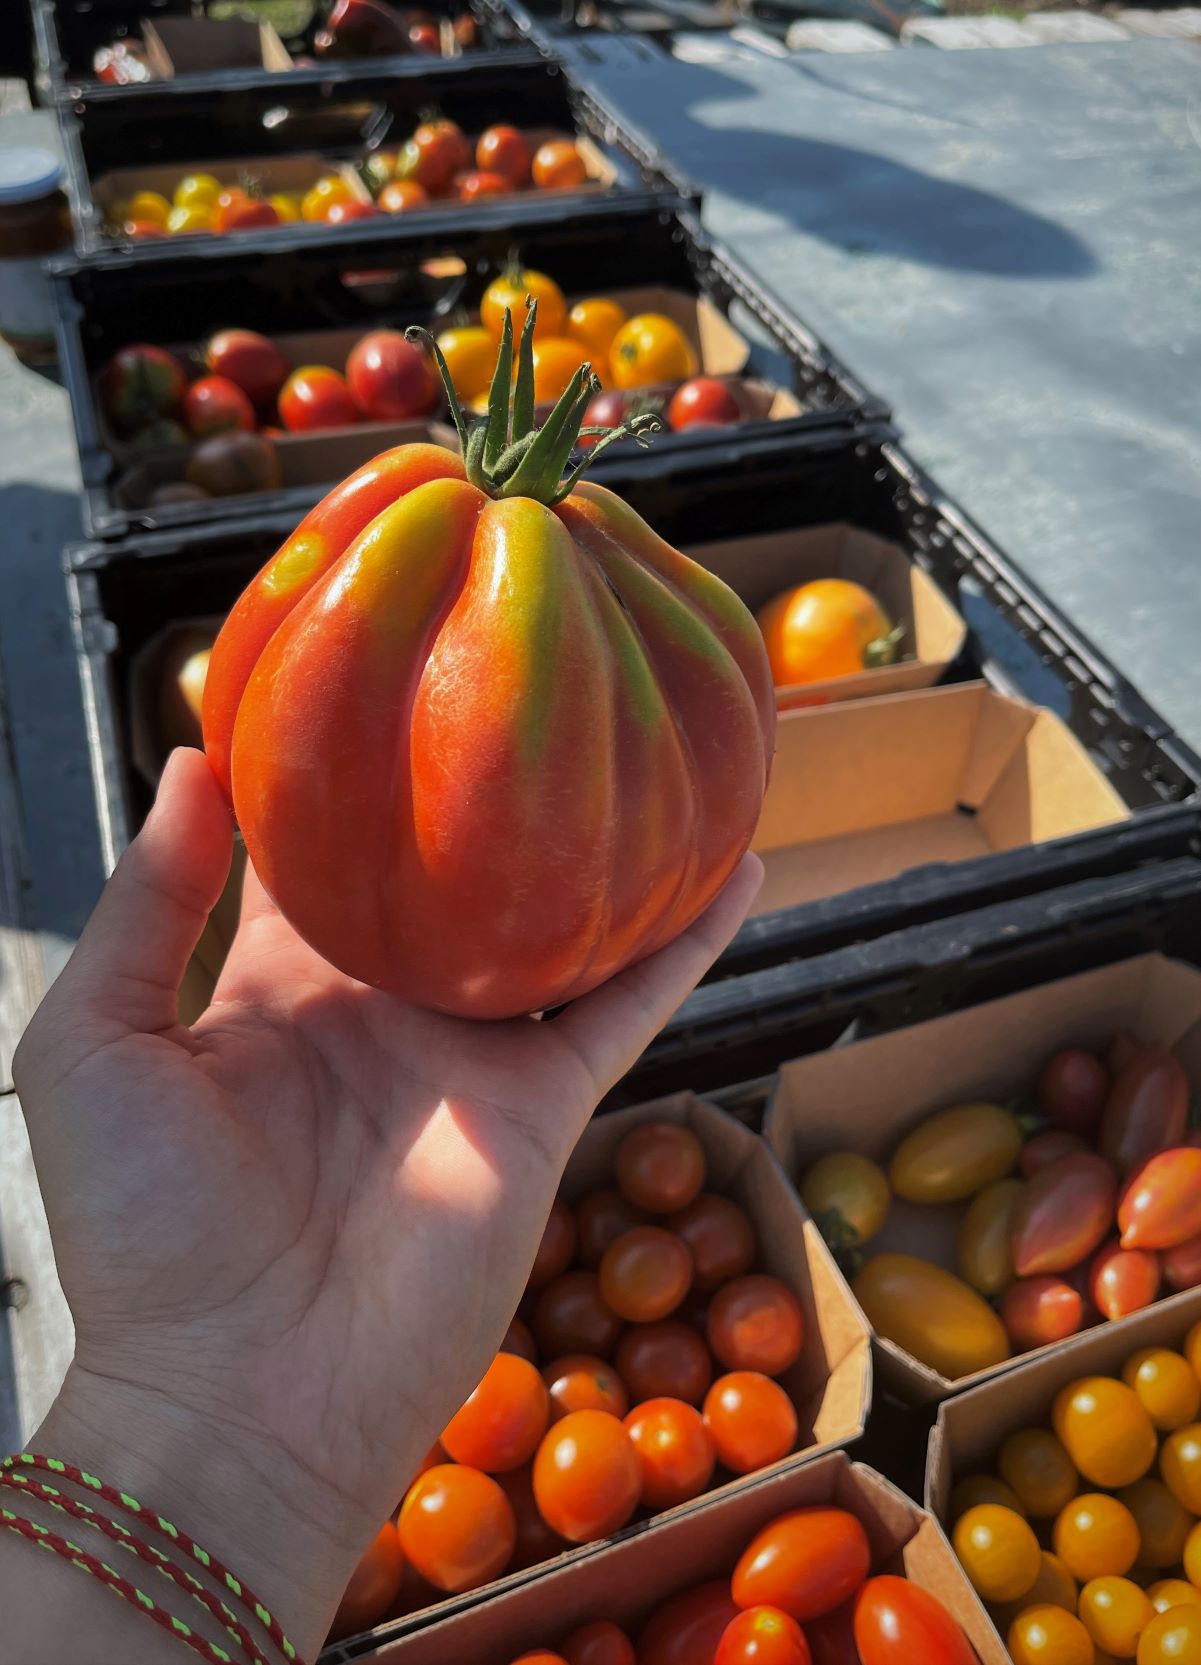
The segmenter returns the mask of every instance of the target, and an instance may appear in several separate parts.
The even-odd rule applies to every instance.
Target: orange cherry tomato
[[[557,400],[586,361],[586,355],[582,346],[566,337],[544,336],[540,328],[536,331],[533,349],[534,390],[536,403],[549,403]]]
[[[621,1318],[635,1323],[653,1322],[665,1318],[679,1306],[687,1293],[692,1279],[692,1256],[683,1240],[670,1231],[650,1225],[635,1228],[610,1244],[601,1261],[598,1276],[600,1292],[607,1305]]]
[[[561,1645],[566,1665],[637,1665],[633,1645],[623,1630],[611,1621],[601,1620],[578,1627],[565,1638]]]
[[[587,1409],[604,1411],[618,1418],[624,1417],[629,1408],[629,1396],[622,1378],[614,1367],[602,1359],[583,1354],[573,1354],[559,1359],[544,1368],[542,1375],[549,1391],[551,1422],[573,1412]]]
[[[1117,1497],[1131,1512],[1139,1529],[1140,1543],[1138,1562],[1143,1568],[1168,1569],[1179,1564],[1186,1551],[1186,1545],[1194,1520],[1162,1481],[1152,1476],[1145,1477],[1118,1492]],[[1196,1568],[1201,1574],[1201,1559]]]
[[[513,1555],[516,1532],[515,1514],[504,1492],[495,1480],[471,1467],[449,1464],[433,1467],[415,1481],[402,1503],[398,1525],[401,1547],[407,1560],[428,1583],[443,1591],[459,1593],[479,1587],[500,1575]]]
[[[613,340],[618,330],[626,320],[626,313],[619,303],[608,298],[589,297],[573,304],[567,316],[566,334],[583,346],[594,363],[603,368],[607,366]]]
[[[638,1457],[642,1476],[641,1503],[652,1509],[669,1508],[699,1495],[709,1484],[715,1464],[714,1444],[699,1410],[678,1400],[663,1397],[638,1405],[624,1418],[624,1425]]]
[[[1201,1533],[1196,1522],[1190,1520],[1190,1525],[1180,1557],[1186,1576],[1193,1585],[1201,1588]]]
[[[301,219],[310,223],[324,222],[330,207],[335,203],[357,200],[357,194],[348,180],[338,175],[327,175],[318,180],[302,198],[301,209]],[[218,198],[217,216],[221,210],[221,199]]]
[[[841,578],[818,579],[774,597],[756,616],[766,643],[773,681],[779,687],[799,685],[857,673],[874,664],[888,664],[896,653],[886,650],[893,624],[873,596],[861,586]]]
[[[1201,1590],[1191,1583],[1181,1579],[1169,1578],[1147,1586],[1147,1596],[1156,1612],[1166,1612],[1173,1606],[1188,1605],[1201,1606]]]
[[[801,1627],[788,1614],[769,1606],[758,1606],[739,1613],[728,1625],[719,1643],[712,1665],[812,1665],[812,1654]]]
[[[549,1422],[549,1393],[535,1365],[515,1354],[502,1351],[496,1355],[480,1383],[443,1431],[439,1441],[453,1461],[493,1473],[515,1469],[532,1458]]]
[[[1045,1605],[1027,1608],[1012,1622],[1007,1637],[1007,1646],[1014,1665],[1094,1665],[1095,1657],[1094,1645],[1085,1627],[1077,1617],[1056,1606]]]
[[[685,1207],[697,1197],[703,1187],[706,1165],[703,1147],[691,1131],[678,1123],[658,1121],[641,1123],[622,1138],[615,1155],[614,1172],[619,1191],[632,1205],[652,1214],[674,1212]]]
[[[648,1215],[633,1205],[614,1188],[602,1188],[588,1193],[576,1204],[575,1213],[577,1232],[577,1258],[584,1267],[594,1269],[599,1266],[605,1250],[615,1238],[639,1225],[648,1223]]]
[[[527,1288],[533,1290],[540,1289],[567,1270],[572,1260],[576,1245],[576,1230],[574,1217],[565,1203],[557,1197],[551,1208],[528,1279]]]
[[[634,1402],[661,1397],[677,1398],[699,1407],[713,1376],[712,1360],[703,1339],[689,1324],[678,1319],[670,1319],[659,1323],[639,1324],[627,1329],[616,1347],[614,1363]]]
[[[330,1632],[341,1638],[370,1628],[380,1620],[395,1599],[400,1587],[405,1565],[397,1530],[392,1521],[388,1519],[361,1558],[341,1598]]]
[[[416,180],[431,196],[446,191],[456,174],[464,171],[470,166],[472,154],[469,142],[457,124],[443,119],[422,123],[401,149],[396,166],[397,178]]]
[[[498,172],[479,170],[469,170],[456,177],[455,184],[460,201],[467,202],[512,194],[513,188],[507,176]]]
[[[996,1464],[999,1476],[1013,1489],[1021,1503],[1023,1513],[1037,1519],[1053,1518],[1076,1494],[1079,1487],[1079,1476],[1063,1445],[1049,1430],[1038,1428],[1016,1430],[1003,1443],[998,1453]]]
[[[696,374],[698,367],[697,355],[689,339],[674,321],[661,314],[644,313],[627,320],[618,331],[611,346],[609,364],[612,385],[617,388],[637,388],[661,382],[682,381]]]
[[[611,1534],[627,1523],[638,1504],[642,1482],[640,1459],[622,1422],[602,1411],[584,1410],[568,1414],[550,1427],[534,1459],[533,1488],[538,1507],[551,1528],[574,1543],[587,1543]]]
[[[1072,1500],[1057,1517],[1053,1530],[1053,1550],[1077,1580],[1084,1582],[1103,1576],[1123,1576],[1136,1562],[1140,1545],[1138,1525],[1129,1509],[1117,1499],[1102,1493],[1085,1493]]]
[[[718,1378],[705,1397],[703,1413],[719,1462],[733,1473],[746,1474],[784,1458],[795,1446],[798,1429],[797,1413],[789,1396],[779,1384],[759,1372],[739,1371]]]
[[[710,1293],[726,1281],[748,1272],[755,1258],[755,1239],[751,1223],[744,1210],[729,1198],[711,1193],[701,1193],[686,1207],[670,1215],[665,1222],[667,1227],[681,1237],[691,1251],[693,1263],[693,1286],[703,1293]]]
[[[572,188],[584,183],[588,176],[586,163],[574,143],[567,140],[555,140],[542,145],[533,157],[531,171],[534,185],[540,189],[557,189]]]
[[[729,1370],[756,1370],[770,1376],[782,1373],[799,1358],[804,1338],[804,1320],[798,1301],[786,1285],[774,1277],[760,1274],[734,1279],[718,1290],[709,1308],[706,1335],[715,1357]]]
[[[596,1274],[590,1271],[574,1270],[563,1274],[539,1292],[531,1319],[533,1333],[542,1356],[553,1359],[569,1353],[585,1353],[605,1358],[611,1353],[621,1333],[621,1321],[603,1299]]]
[[[429,195],[425,188],[414,179],[390,180],[382,189],[377,199],[377,205],[382,212],[389,214],[402,214],[429,203]]]
[[[278,403],[280,420],[289,432],[305,432],[344,427],[357,424],[361,417],[345,378],[337,371],[327,366],[301,366],[292,372],[280,393]]]
[[[562,335],[566,315],[566,301],[558,284],[544,274],[528,268],[515,267],[507,270],[488,285],[480,302],[480,322],[498,343],[502,336],[505,310],[511,313],[515,341],[519,339],[525,321],[527,296],[538,301],[537,332],[544,337]]]
[[[1125,1384],[1103,1376],[1089,1376],[1068,1384],[1055,1396],[1052,1409],[1052,1426],[1079,1472],[1097,1486],[1115,1488],[1133,1483],[1148,1470],[1155,1458],[1157,1443],[1151,1420],[1134,1392]]]
[[[636,1656],[639,1665],[693,1665],[712,1660],[727,1626],[737,1615],[738,1609],[731,1595],[729,1580],[722,1578],[693,1587],[670,1599],[658,1608],[644,1626],[637,1639]]]
[[[567,1665],[562,1654],[543,1649],[537,1649],[523,1654],[513,1661],[510,1665]]]
[[[1088,1582],[1080,1592],[1078,1615],[1096,1646],[1121,1658],[1133,1658],[1140,1634],[1153,1617],[1155,1611],[1144,1591],[1129,1579],[1118,1577],[1101,1577]]]
[[[1201,1607],[1181,1605],[1156,1615],[1148,1624],[1139,1638],[1136,1659],[1137,1665],[1201,1665]]]
[[[1021,1611],[1031,1606],[1055,1605],[1075,1614],[1077,1610],[1078,1588],[1075,1578],[1061,1560],[1050,1551],[1043,1550],[1040,1559],[1040,1569],[1033,1585],[1023,1596],[1010,1603],[992,1604],[990,1611],[998,1630],[1003,1634]]]
[[[1017,1601],[1031,1589],[1041,1570],[1041,1549],[1033,1531],[1022,1516],[994,1505],[984,1504],[967,1511],[955,1524],[952,1534],[953,1547],[969,1580],[984,1600],[996,1602]]]
[[[515,1354],[533,1363],[537,1363],[537,1351],[531,1331],[520,1317],[515,1316],[511,1321],[499,1351]]]
[[[474,161],[480,170],[498,173],[506,178],[511,188],[517,190],[529,184],[531,158],[529,144],[517,128],[501,123],[488,128],[477,141]]]
[[[1161,1477],[1186,1510],[1195,1515],[1201,1514],[1201,1422],[1194,1422],[1173,1430],[1164,1440],[1159,1456],[1159,1465]]]
[[[496,1477],[512,1508],[516,1526],[514,1552],[508,1570],[515,1571],[538,1565],[561,1554],[570,1547],[564,1539],[552,1529],[544,1519],[534,1497],[532,1485],[532,1462]]]
[[[942,1665],[971,1665],[977,1656],[957,1622],[935,1596],[903,1577],[886,1575],[867,1580],[854,1602],[854,1639],[862,1665]]]
[[[347,201],[331,203],[326,209],[324,223],[335,226],[360,220],[377,217],[379,211],[374,203],[365,202],[355,197]]]
[[[759,1530],[738,1561],[729,1587],[737,1606],[743,1609],[759,1605],[777,1606],[802,1624],[840,1606],[860,1587],[870,1569],[871,1553],[866,1533],[858,1518],[844,1510],[826,1505],[811,1505],[784,1514]]]
[[[979,1474],[965,1477],[953,1487],[949,1504],[948,1517],[952,1524],[965,1512],[978,1504],[990,1503],[1008,1508],[1024,1516],[1025,1510],[1016,1493],[1005,1482],[994,1476]]]

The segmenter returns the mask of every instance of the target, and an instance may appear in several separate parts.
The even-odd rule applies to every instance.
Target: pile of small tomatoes
[[[1201,1135],[1188,1127],[1190,1088],[1181,1064],[1169,1051],[1122,1033],[1115,1037],[1104,1060],[1080,1048],[1064,1048],[1048,1060],[1035,1083],[1031,1115],[990,1103],[961,1104],[928,1117],[900,1142],[887,1172],[862,1154],[842,1150],[821,1159],[801,1178],[801,1195],[835,1250],[857,1265],[851,1287],[877,1332],[951,1379],[996,1364],[1012,1354],[1064,1339],[1104,1319],[1117,1319],[1151,1304],[1163,1289],[1173,1292],[1201,1285]],[[864,1262],[860,1251],[884,1229],[893,1197],[921,1206],[960,1206],[956,1273],[910,1253],[876,1253]]]
[[[306,191],[269,191],[248,175],[241,183],[224,183],[209,172],[191,172],[180,179],[169,197],[154,189],[142,189],[109,205],[105,215],[108,234],[138,240],[201,234],[225,235],[302,222],[339,224],[374,216],[376,211],[366,194],[343,170],[333,170],[318,177]]]
[[[423,122],[397,150],[375,151],[363,165],[362,175],[380,211],[393,214],[410,212],[431,202],[448,199],[469,202],[531,190],[577,189],[589,182],[588,164],[574,140],[564,137],[536,138],[509,124],[491,125],[473,142],[454,121],[439,119]]]
[[[1143,1348],[1126,1359],[1119,1378],[1097,1374],[1067,1383],[1054,1398],[1049,1426],[1020,1427],[1003,1440],[995,1460],[995,1474],[971,1474],[957,1483],[950,1498],[952,1542],[968,1577],[988,1607],[1017,1665],[1100,1665],[1103,1660],[1135,1660],[1137,1665],[1201,1665],[1201,1324],[1188,1333],[1180,1351],[1161,1346]]]
[[[705,1190],[705,1150],[687,1126],[649,1120],[630,1129],[616,1150],[612,1182],[552,1207],[523,1300],[499,1352],[472,1395],[451,1419],[404,1496],[395,1525],[388,1521],[367,1560],[373,1567],[389,1556],[391,1578],[377,1579],[361,1566],[347,1593],[336,1627],[340,1635],[377,1621],[403,1591],[407,1606],[418,1607],[547,1559],[570,1547],[606,1538],[634,1519],[685,1503],[729,1475],[744,1475],[786,1457],[797,1445],[798,1416],[790,1395],[776,1379],[801,1357],[806,1325],[796,1295],[782,1280],[754,1271],[756,1243],[751,1220],[731,1198]]]

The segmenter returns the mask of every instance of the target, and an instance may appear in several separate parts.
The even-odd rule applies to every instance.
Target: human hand
[[[344,977],[298,938],[248,870],[240,925],[210,1007],[189,1030],[177,1022],[176,997],[186,963],[229,872],[233,836],[227,809],[203,756],[180,750],[168,762],[154,810],[116,870],[67,968],[46,997],[19,1048],[15,1070],[77,1342],[76,1361],[38,1442],[43,1450],[82,1463],[182,1524],[259,1591],[304,1651],[316,1652],[350,1571],[449,1417],[481,1377],[519,1300],[565,1161],[599,1098],[634,1060],[736,931],[757,888],[762,868],[748,856],[710,910],[681,938],[544,1023],[527,1018],[482,1025],[419,1010]]]

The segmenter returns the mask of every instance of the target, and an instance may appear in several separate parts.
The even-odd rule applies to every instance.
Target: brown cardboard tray
[[[262,69],[273,72],[288,71],[295,65],[272,23],[244,18],[212,18],[162,15],[155,19],[142,19],[141,34],[151,72],[156,79],[172,79],[179,75],[208,73],[230,69]]]

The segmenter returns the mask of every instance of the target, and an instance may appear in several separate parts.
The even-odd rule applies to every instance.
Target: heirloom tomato
[[[553,402],[560,397],[587,360],[586,352],[578,342],[566,337],[535,337],[533,349],[534,385],[535,400],[540,404]]]
[[[1143,1047],[1117,1077],[1108,1093],[1097,1136],[1098,1150],[1125,1176],[1157,1152],[1182,1144],[1186,1130],[1190,1097],[1188,1079],[1176,1058],[1163,1047]]]
[[[274,402],[290,373],[291,365],[280,349],[269,339],[253,331],[240,329],[218,331],[208,342],[205,351],[205,363],[210,374],[225,378],[241,389],[254,406],[262,408]]]
[[[904,1577],[885,1575],[867,1579],[854,1602],[854,1638],[863,1665],[943,1665],[974,1665],[976,1654],[957,1622],[935,1596]]]
[[[643,313],[627,320],[617,331],[610,348],[609,369],[615,387],[624,389],[642,387],[655,383],[681,381],[696,374],[698,363],[694,347],[679,325],[663,314]]]
[[[674,431],[683,431],[695,427],[722,427],[735,424],[742,420],[744,412],[736,393],[729,384],[713,377],[697,376],[684,383],[672,396],[667,411],[668,426]]]
[[[168,351],[154,345],[138,343],[121,348],[106,364],[99,377],[98,388],[102,408],[119,432],[129,434],[160,417],[169,417],[179,410],[187,390],[187,379],[182,366]]]
[[[583,345],[592,360],[603,368],[607,363],[613,340],[626,318],[625,310],[618,302],[602,297],[588,297],[572,305],[567,317],[566,334]],[[591,405],[585,421],[602,420],[593,416]]]
[[[279,414],[284,427],[291,432],[304,432],[344,427],[356,424],[360,419],[360,412],[343,375],[329,366],[302,366],[292,372],[279,395]]]
[[[461,399],[469,401],[487,394],[495,365],[496,345],[488,331],[481,326],[459,326],[444,331],[437,338],[437,344],[445,359],[452,380]]]
[[[350,352],[346,364],[346,379],[353,400],[366,419],[378,421],[405,421],[431,412],[439,401],[439,382],[425,353],[396,330],[378,330],[365,335]]]
[[[759,1605],[777,1606],[802,1624],[840,1606],[859,1589],[870,1569],[871,1552],[866,1533],[857,1517],[844,1510],[823,1504],[803,1507],[776,1518],[759,1530],[736,1564],[730,1587],[735,1603],[742,1609]]]
[[[184,401],[184,419],[191,434],[199,438],[231,429],[253,432],[256,426],[255,412],[249,399],[241,388],[225,377],[209,375],[200,378],[188,388]]]
[[[231,430],[210,437],[195,447],[189,459],[186,472],[188,481],[211,496],[218,497],[278,489],[281,483],[281,470],[278,454],[271,442],[261,435]]]
[[[1089,1151],[1064,1156],[1027,1179],[1014,1210],[1012,1226],[1013,1267],[1019,1277],[1069,1270],[1096,1249],[1112,1226],[1116,1187],[1113,1169],[1103,1158]]]

